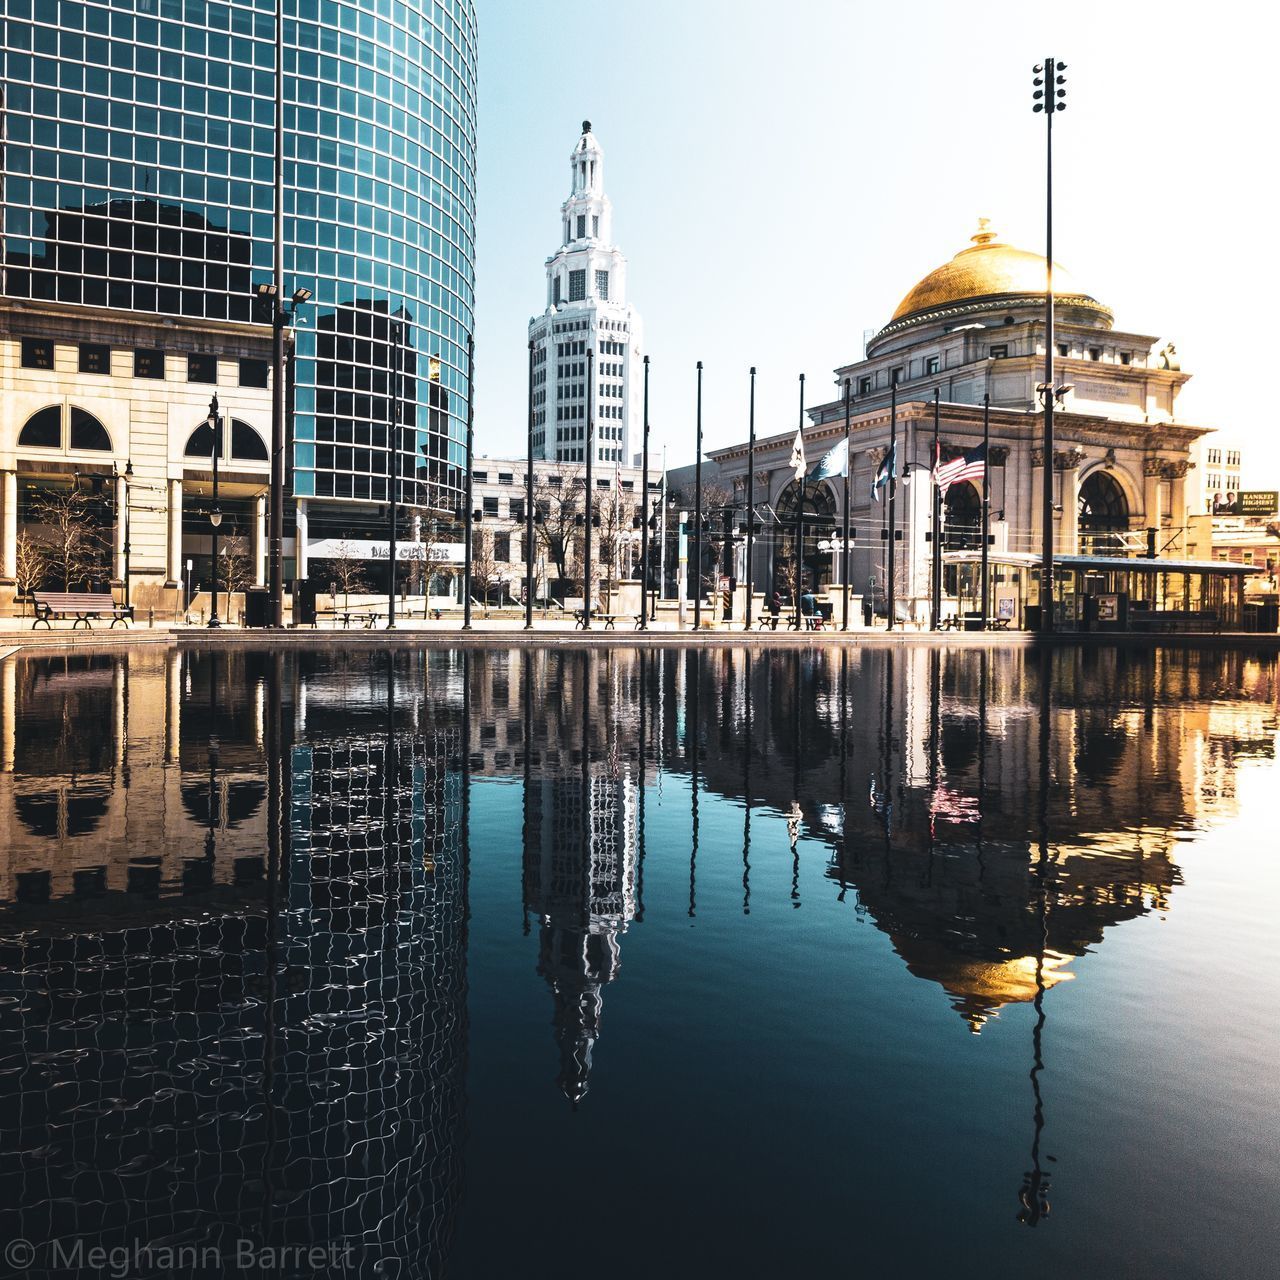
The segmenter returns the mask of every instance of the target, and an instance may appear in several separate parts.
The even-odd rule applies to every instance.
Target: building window
[[[1093,361],[1101,361],[1101,348],[1089,348],[1089,359]]]
[[[21,344],[21,359],[22,367],[47,370],[52,370],[54,366],[54,344],[52,340],[45,339],[23,338]]]
[[[609,297],[609,272],[606,270],[596,270],[595,277],[596,292],[599,298],[607,301]]]
[[[520,522],[524,520],[525,516],[525,501],[521,498],[511,498],[509,502],[510,514],[510,518],[516,522]]]
[[[1058,343],[1057,346],[1058,356],[1065,358],[1069,356],[1069,345],[1066,343]]]
[[[70,447],[74,449],[110,452],[112,447],[109,435],[103,425],[96,417],[77,407],[73,406],[70,413]]]
[[[137,349],[134,353],[134,377],[160,380],[165,376],[163,351],[156,349]]]
[[[561,303],[561,280],[558,275],[554,278],[553,285],[553,299],[555,304]]]
[[[499,498],[496,496],[487,496],[482,499],[483,505],[483,512],[486,517],[497,517],[499,514]]]
[[[1120,352],[1120,363],[1127,366],[1131,364],[1131,352]]]
[[[241,387],[264,388],[268,387],[268,372],[269,366],[267,361],[254,359],[240,359],[239,364],[239,382]]]
[[[187,359],[187,382],[206,383],[217,383],[217,357],[212,355],[189,353]]]
[[[994,359],[1007,358],[1009,354],[1009,349],[1007,344],[996,344],[989,347],[989,356]]]
[[[499,563],[508,563],[511,558],[511,534],[500,534],[494,536],[493,545],[494,560]]]
[[[585,300],[585,279],[586,273],[585,269],[570,270],[569,277],[569,302]]]
[[[894,385],[901,383],[904,377],[904,367],[900,366],[892,369],[891,374],[891,384]]]
[[[473,483],[488,483],[488,476],[487,471],[474,470],[472,474]]]
[[[580,239],[586,236],[586,215],[577,215],[576,220],[576,237]]]
[[[859,379],[858,388],[858,394],[861,396],[869,395],[872,391],[873,385],[873,379],[869,376],[864,376]]]
[[[19,435],[18,447],[60,448],[62,443],[62,409],[57,406],[51,406],[34,413],[24,425]]]
[[[79,372],[86,374],[95,374],[106,375],[110,374],[110,363],[111,349],[109,345],[99,344],[81,344],[79,348]]]
[[[930,375],[937,374],[940,370],[940,357],[935,355],[926,358],[925,363],[925,371],[926,375]]]
[[[593,237],[599,237],[599,219],[598,215],[592,215],[592,233]]]

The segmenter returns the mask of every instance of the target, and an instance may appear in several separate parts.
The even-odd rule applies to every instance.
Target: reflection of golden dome
[[[957,253],[953,259],[928,274],[909,292],[896,309],[891,324],[910,316],[950,306],[958,302],[1007,296],[1025,297],[1046,294],[1045,256],[1002,244],[989,227],[989,219],[981,218],[971,246]],[[1054,295],[1065,297],[1086,297],[1062,268],[1054,263]]]

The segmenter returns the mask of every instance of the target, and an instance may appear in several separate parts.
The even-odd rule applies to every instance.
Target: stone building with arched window
[[[806,481],[803,562],[807,584],[827,589],[842,582],[839,543],[847,483],[853,536],[848,580],[857,594],[885,588],[889,537],[895,537],[895,594],[916,618],[926,617],[931,586],[934,438],[945,461],[981,444],[985,399],[991,403],[988,490],[993,544],[998,551],[1030,555],[1042,547],[1042,483],[1046,460],[1054,472],[1054,543],[1060,555],[1146,553],[1150,528],[1162,555],[1185,554],[1186,481],[1192,444],[1211,429],[1181,421],[1176,400],[1186,380],[1171,342],[1115,328],[1111,311],[1054,264],[1056,380],[1070,387],[1057,414],[1053,458],[1043,457],[1043,414],[1036,387],[1044,379],[1045,257],[1002,243],[983,218],[970,245],[911,287],[887,323],[866,344],[865,357],[837,367],[833,397],[810,407],[803,435],[808,467],[843,441],[849,395],[849,476]],[[752,497],[759,534],[750,578],[757,593],[795,582],[798,488],[791,461],[795,427],[757,439]],[[981,485],[965,481],[948,489],[941,535],[944,548],[961,552],[981,545]],[[709,453],[742,510],[747,503],[747,443]],[[872,497],[872,482],[889,449],[896,386],[896,528],[888,529],[888,503]]]

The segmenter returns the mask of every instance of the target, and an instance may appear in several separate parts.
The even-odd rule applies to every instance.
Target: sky
[[[1054,121],[1055,260],[1115,314],[1116,328],[1174,341],[1190,381],[1179,400],[1179,420],[1216,429],[1244,450],[1244,488],[1280,488],[1280,419],[1268,384],[1278,371],[1273,318],[1280,289],[1275,210],[1277,101],[1264,62],[1280,33],[1276,6],[1234,0],[995,5],[886,0],[617,0],[609,5],[540,0],[478,0],[480,28],[476,376],[476,453],[522,457],[525,448],[527,323],[545,305],[545,260],[559,244],[559,207],[570,191],[569,155],[587,118],[605,152],[605,185],[614,207],[614,238],[628,258],[629,298],[642,312],[651,367],[651,447],[673,466],[692,461],[697,359],[704,362],[704,438],[707,449],[746,439],[749,366],[757,365],[757,434],[792,431],[798,419],[798,374],[805,372],[810,405],[835,397],[834,367],[861,358],[864,331],[881,327],[916,280],[966,246],[983,215],[1008,243],[1042,253],[1045,229],[1044,116],[1032,113],[1032,66],[1048,55],[1067,62],[1067,110]]]

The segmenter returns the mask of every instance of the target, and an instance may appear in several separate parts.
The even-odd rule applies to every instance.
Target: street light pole
[[[275,0],[275,58],[273,244],[271,441],[268,552],[269,622],[275,628],[283,627],[283,526],[285,441],[284,310],[284,30],[283,0]]]
[[[123,603],[127,609],[130,604],[130,568],[131,546],[130,511],[131,503],[130,489],[134,474],[131,459],[127,459],[123,475],[125,496],[123,516],[123,528],[124,596]]]
[[[587,348],[587,404],[586,451],[583,580],[583,630],[590,630],[592,597],[591,588],[592,561],[593,501],[594,408],[595,400],[594,367],[594,348]]]
[[[391,346],[390,351],[391,356],[388,437],[389,448],[388,469],[388,513],[389,565],[388,608],[387,630],[396,628],[397,545],[400,427],[401,406],[400,401],[401,390],[400,383],[401,353],[399,325],[389,317]]]
[[[800,600],[804,583],[804,507],[807,494],[807,463],[802,456],[801,463],[800,491],[797,512],[796,562],[794,580],[793,611],[792,629],[800,631]],[[802,372],[799,376],[799,401],[798,434],[803,452],[803,438],[805,391],[805,376]]]
[[[980,605],[982,613],[981,630],[988,630],[989,606],[989,525],[990,521],[989,474],[990,393],[984,391],[983,406],[983,456],[981,537],[981,582]]]
[[[893,632],[895,625],[896,602],[895,597],[895,546],[896,524],[896,474],[897,468],[896,449],[897,377],[891,374],[891,421],[889,463],[887,515],[888,523],[886,583],[887,630]]]
[[[841,567],[843,605],[841,631],[848,631],[850,553],[849,549],[850,535],[850,495],[851,477],[850,453],[851,413],[851,380],[846,378],[844,384],[845,435],[843,525],[843,538]]]
[[[751,366],[750,371],[749,427],[746,511],[746,552],[745,575],[746,581],[745,630],[749,632],[752,624],[753,592],[754,503],[755,420],[755,408],[756,366]]]
[[[535,343],[530,339],[528,346],[528,400],[525,538],[526,581],[525,630],[533,630],[533,603],[535,586],[534,567],[534,431],[535,424],[534,391]]]
[[[1065,77],[1060,74],[1067,66],[1050,57],[1034,68],[1034,112],[1044,112],[1046,123],[1046,291],[1044,381],[1040,390],[1044,409],[1044,425],[1042,482],[1043,532],[1041,575],[1041,631],[1047,634],[1053,632],[1054,558],[1053,497],[1055,340],[1053,278],[1052,124],[1054,114],[1065,108]]]
[[[649,414],[649,381],[650,357],[646,354],[643,358],[644,381],[643,388],[642,484],[641,517],[641,607],[637,630],[647,630],[648,608],[647,604],[649,572],[649,444],[650,423]]]
[[[219,503],[219,457],[222,435],[222,419],[219,412],[219,402],[215,392],[210,403],[208,420],[212,437],[212,493],[213,507],[210,513],[212,558],[212,578],[211,607],[208,627],[212,629],[220,628],[221,624],[218,614],[218,587],[219,529],[222,519]]]
[[[940,462],[939,430],[940,426],[940,389],[935,386],[933,410],[933,474],[931,478],[932,502],[932,563],[931,586],[931,630],[937,631],[940,623],[942,572],[942,500],[937,481],[937,468]]]
[[[473,494],[474,398],[473,378],[474,372],[474,335],[469,333],[467,341],[467,410],[465,447],[466,459],[466,473],[464,479],[465,505],[464,514],[464,612],[463,630],[471,630],[471,614]]]
[[[703,362],[697,361],[696,439],[695,490],[694,539],[694,557],[693,578],[695,590],[694,603],[694,628],[696,632],[700,627],[702,588],[703,549],[702,536],[702,380]]]

